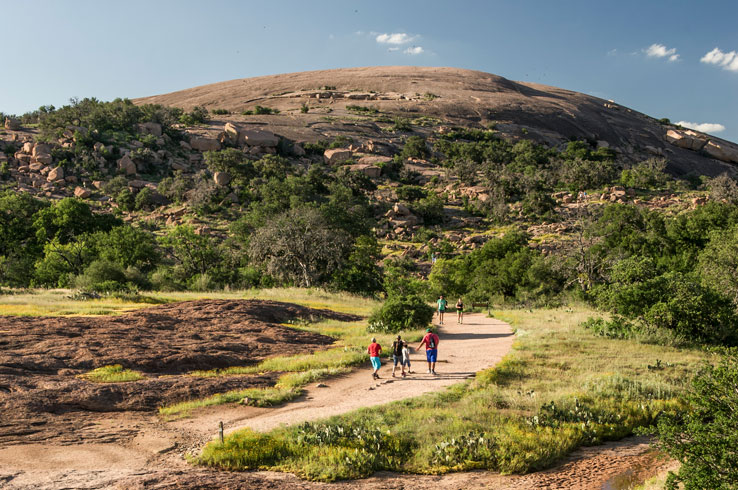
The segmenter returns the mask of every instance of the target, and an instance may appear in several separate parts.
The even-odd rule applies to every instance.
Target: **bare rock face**
[[[85,199],[90,197],[91,193],[91,191],[82,187],[77,186],[74,191],[74,196],[78,198]]]
[[[140,134],[149,134],[153,135],[157,137],[162,137],[162,128],[161,124],[153,122],[147,122],[138,124],[137,128]]]
[[[359,164],[376,165],[382,163],[388,163],[392,161],[391,157],[375,155],[366,155],[361,157],[358,161]]]
[[[240,140],[243,145],[254,146],[258,146],[272,148],[277,146],[279,142],[279,138],[272,132],[260,130],[247,130],[240,133]]]
[[[125,155],[120,159],[119,159],[117,163],[118,169],[123,171],[127,176],[131,175],[135,175],[137,170],[135,163],[130,157],[129,155]]]
[[[192,149],[203,152],[210,151],[216,151],[221,149],[221,144],[218,140],[214,138],[200,137],[192,137],[190,140],[190,145]]]
[[[738,163],[738,148],[730,146],[710,140],[706,144],[703,149],[708,155],[716,159],[726,162]]]
[[[4,123],[4,128],[7,130],[20,130],[21,126],[20,121],[14,118],[12,118],[6,117]]]
[[[231,179],[232,178],[230,174],[226,172],[215,172],[213,176],[214,182],[219,186],[226,186],[230,183]]]
[[[378,178],[381,174],[381,168],[375,165],[363,164],[355,164],[346,166],[350,171],[363,173],[365,175],[371,178]]]
[[[666,140],[670,143],[681,148],[697,151],[701,150],[705,145],[707,141],[706,138],[691,130],[673,130],[669,129],[666,134]]]
[[[57,181],[65,179],[64,178],[64,172],[63,168],[59,167],[56,167],[49,172],[47,176],[47,182],[53,182]]]
[[[334,165],[341,164],[352,158],[353,154],[351,150],[338,148],[336,149],[331,149],[325,150],[324,155],[325,162],[330,165]]]

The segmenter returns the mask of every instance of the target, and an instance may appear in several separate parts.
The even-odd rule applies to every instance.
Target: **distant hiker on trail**
[[[447,302],[444,298],[442,294],[437,301],[438,308],[439,324],[443,324],[444,314],[447,306]]]
[[[433,333],[431,328],[427,328],[425,337],[421,341],[417,349],[419,350],[425,343],[426,352],[426,356],[428,364],[428,373],[435,375],[435,366],[437,359],[437,349],[439,342],[439,337],[434,333]]]
[[[460,296],[456,304],[457,316],[457,323],[463,323],[463,313],[464,305],[461,297]]]
[[[381,345],[376,342],[376,338],[372,338],[371,343],[368,347],[368,351],[372,365],[373,369],[373,379],[379,379],[378,372],[381,366],[380,355],[382,351]]]
[[[410,369],[411,365],[410,360],[410,351],[409,346],[407,342],[403,342],[402,353],[402,375],[406,376],[405,367],[407,367],[407,375],[412,373]]]
[[[395,372],[398,364],[402,364],[403,358],[402,352],[404,343],[402,340],[400,335],[398,335],[396,340],[392,343],[392,352],[393,364],[392,377],[395,377]],[[402,376],[405,376],[404,365],[402,367]]]

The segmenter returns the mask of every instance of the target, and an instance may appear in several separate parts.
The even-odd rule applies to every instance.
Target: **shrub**
[[[725,201],[732,204],[738,203],[738,181],[732,177],[725,173],[708,181],[708,187],[711,199],[717,201]]]
[[[208,117],[208,110],[201,106],[196,106],[189,112],[182,114],[179,119],[180,123],[185,125],[190,126],[198,124],[203,124],[207,121]]]
[[[692,388],[686,398],[687,408],[674,415],[663,416],[659,419],[657,433],[658,439],[657,446],[682,464],[677,474],[670,473],[666,487],[671,490],[682,488],[686,490],[711,489],[733,489],[738,479],[738,412],[735,408],[738,404],[738,356],[735,350],[725,354],[717,366],[707,365],[692,379]]]
[[[122,211],[130,212],[135,209],[135,197],[131,190],[126,187],[118,192],[114,198],[115,202]]]
[[[426,303],[417,295],[412,294],[403,296],[390,296],[384,304],[370,316],[368,330],[370,332],[390,332],[395,333],[404,330],[418,329],[426,327],[431,321],[434,313],[434,309]]]
[[[309,111],[309,106],[307,103],[303,103],[300,109],[301,113],[308,113]]]
[[[401,158],[426,158],[430,155],[427,147],[425,138],[418,136],[411,136],[406,140],[401,153]]]
[[[444,202],[442,198],[434,193],[432,193],[426,197],[419,200],[412,205],[413,212],[423,219],[424,226],[433,225],[442,223],[444,218]]]
[[[397,198],[401,201],[408,202],[412,202],[417,201],[428,196],[428,192],[423,188],[419,186],[411,185],[405,185],[397,188],[396,190]]]
[[[663,188],[670,177],[664,171],[666,167],[666,160],[662,158],[652,158],[630,168],[622,171],[620,180],[622,185],[629,187],[648,189],[656,189]]]
[[[215,115],[226,115],[230,114],[230,111],[226,109],[222,109],[218,108],[217,109],[213,109],[209,112]]]
[[[95,260],[85,269],[84,273],[75,279],[75,286],[80,289],[87,291],[104,292],[119,291],[126,288],[126,277],[125,272],[119,264],[105,260]]]
[[[345,110],[359,114],[375,114],[379,112],[375,107],[364,106],[354,105],[347,105]]]
[[[254,108],[254,114],[259,115],[266,115],[277,114],[280,112],[278,109],[260,106],[261,105],[256,105]]]
[[[134,206],[136,210],[144,210],[149,208],[154,205],[154,201],[153,196],[154,192],[148,187],[144,187],[136,194],[135,199]]]

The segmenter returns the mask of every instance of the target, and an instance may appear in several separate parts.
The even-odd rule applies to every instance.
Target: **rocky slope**
[[[349,105],[371,106],[384,113],[413,117],[424,116],[437,118],[439,123],[467,126],[483,126],[493,123],[498,131],[508,138],[530,138],[555,146],[573,139],[596,141],[598,145],[609,146],[626,159],[637,160],[656,155],[667,157],[672,172],[679,174],[693,173],[712,175],[735,171],[733,164],[738,163],[738,145],[715,137],[662,124],[658,120],[616,103],[580,93],[544,85],[513,81],[484,72],[451,68],[400,67],[371,67],[305,72],[235,80],[139,99],[137,103],[152,103],[188,108],[200,105],[210,109],[223,109],[238,113],[261,105],[280,110],[282,115],[249,122],[254,125],[265,126],[286,137],[308,141],[336,132],[347,132],[368,139],[380,136],[372,132],[372,125],[332,121],[330,131],[312,115],[299,113],[304,104],[321,113],[330,109],[332,117],[340,117]]]

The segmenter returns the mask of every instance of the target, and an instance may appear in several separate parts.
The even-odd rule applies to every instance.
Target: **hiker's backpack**
[[[430,349],[434,349],[436,348],[436,344],[435,339],[433,334],[429,334],[429,338],[428,345]]]

